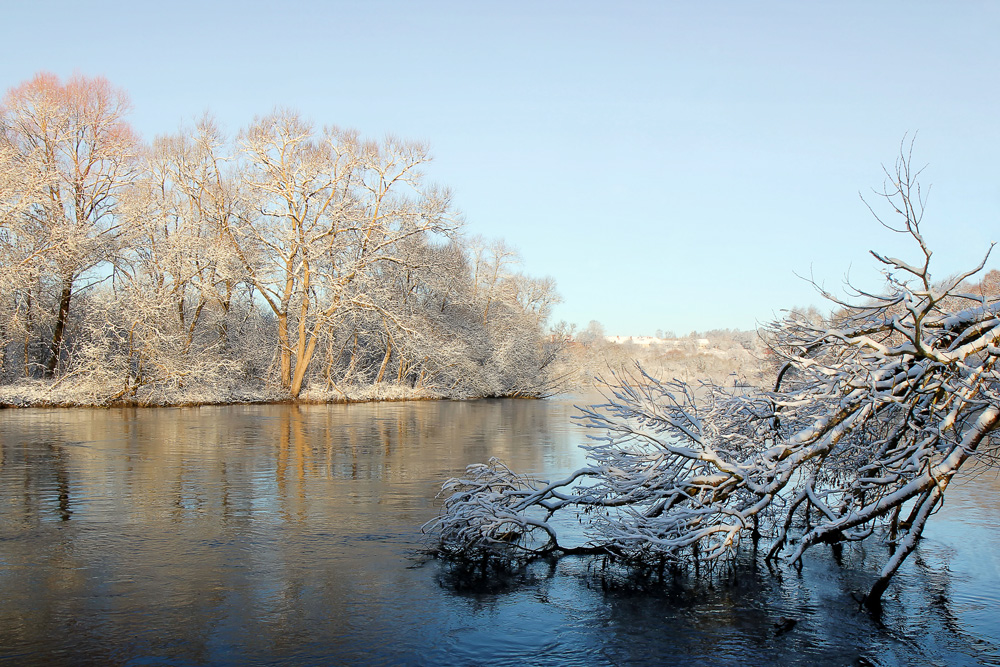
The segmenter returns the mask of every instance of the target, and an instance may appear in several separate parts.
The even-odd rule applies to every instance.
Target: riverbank
[[[186,407],[210,405],[267,404],[334,404],[436,400],[460,398],[473,399],[477,396],[452,396],[426,388],[384,383],[373,385],[347,386],[336,388],[307,388],[296,398],[290,397],[286,391],[276,387],[247,388],[243,387],[211,387],[203,386],[152,391],[115,390],[83,382],[76,383],[61,381],[32,380],[12,385],[0,386],[0,409],[89,407],[94,408],[127,407]]]
[[[723,386],[742,385],[771,386],[776,369],[761,350],[749,350],[728,341],[713,341],[714,346],[706,350],[664,350],[657,346],[646,348],[627,345],[571,345],[549,366],[549,380],[535,383],[534,390],[519,391],[511,389],[512,382],[465,382],[450,388],[415,386],[408,383],[384,382],[373,384],[334,384],[306,387],[296,399],[279,386],[256,379],[219,376],[189,381],[184,384],[157,382],[136,386],[123,384],[117,376],[77,374],[51,380],[25,379],[13,384],[0,385],[0,408],[133,407],[176,407],[214,405],[278,404],[334,404],[436,400],[471,400],[483,398],[543,398],[565,393],[592,391],[602,385],[600,379],[615,375],[623,382],[637,372],[636,363],[652,376],[667,380],[679,379],[692,383],[711,381]]]

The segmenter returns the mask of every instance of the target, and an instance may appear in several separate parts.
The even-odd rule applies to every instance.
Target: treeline
[[[0,373],[0,403],[162,404],[183,402],[403,396],[503,396],[544,394],[550,378],[548,365],[561,344],[543,335],[550,308],[557,298],[552,281],[534,279],[517,271],[517,255],[502,243],[466,238],[448,191],[427,184],[421,171],[429,159],[426,146],[390,137],[374,142],[337,127],[316,128],[293,111],[279,110],[259,118],[230,138],[207,117],[188,129],[144,143],[128,125],[128,96],[102,79],[77,75],[65,82],[50,74],[40,74],[7,92],[0,115]]]

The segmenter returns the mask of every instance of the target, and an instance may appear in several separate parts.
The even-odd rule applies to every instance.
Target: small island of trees
[[[0,300],[5,315],[0,323],[0,403],[10,405],[164,404],[274,400],[354,400],[378,398],[537,396],[547,391],[548,365],[558,347],[544,333],[550,307],[557,299],[553,281],[520,274],[516,253],[500,242],[466,237],[448,191],[429,185],[421,171],[430,160],[426,146],[390,137],[376,142],[335,126],[318,129],[293,111],[280,109],[259,118],[230,138],[207,116],[191,127],[144,144],[128,124],[129,97],[104,79],[76,75],[65,82],[45,72],[7,91],[0,114]]]

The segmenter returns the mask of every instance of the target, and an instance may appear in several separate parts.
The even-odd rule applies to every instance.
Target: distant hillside
[[[584,338],[584,342],[575,339],[567,342],[565,352],[557,362],[553,374],[564,378],[564,383],[569,390],[580,390],[593,387],[595,377],[608,375],[609,371],[634,370],[636,362],[653,376],[666,379],[681,379],[691,382],[710,380],[724,385],[735,382],[757,385],[769,383],[776,370],[769,352],[755,331],[722,330],[680,338],[662,338],[647,336],[612,336]]]

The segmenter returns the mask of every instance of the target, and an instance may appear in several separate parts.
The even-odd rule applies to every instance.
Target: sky
[[[584,326],[597,319],[609,334],[627,335],[755,328],[793,307],[826,306],[810,280],[842,296],[846,281],[875,290],[883,277],[869,250],[915,259],[913,242],[878,225],[865,203],[886,214],[877,195],[904,142],[930,191],[922,230],[934,253],[932,275],[940,279],[975,266],[1000,234],[1000,2],[694,2],[488,1],[168,2],[6,2],[0,45],[0,88],[10,88],[40,71],[104,76],[131,95],[133,124],[147,141],[190,125],[207,110],[231,133],[278,106],[295,109],[318,124],[354,128],[373,139],[391,135],[427,142],[435,159],[426,171],[429,180],[451,188],[467,220],[466,233],[502,239],[520,250],[525,274],[554,277],[562,300],[551,317]],[[1000,268],[1000,248],[987,267]]]

